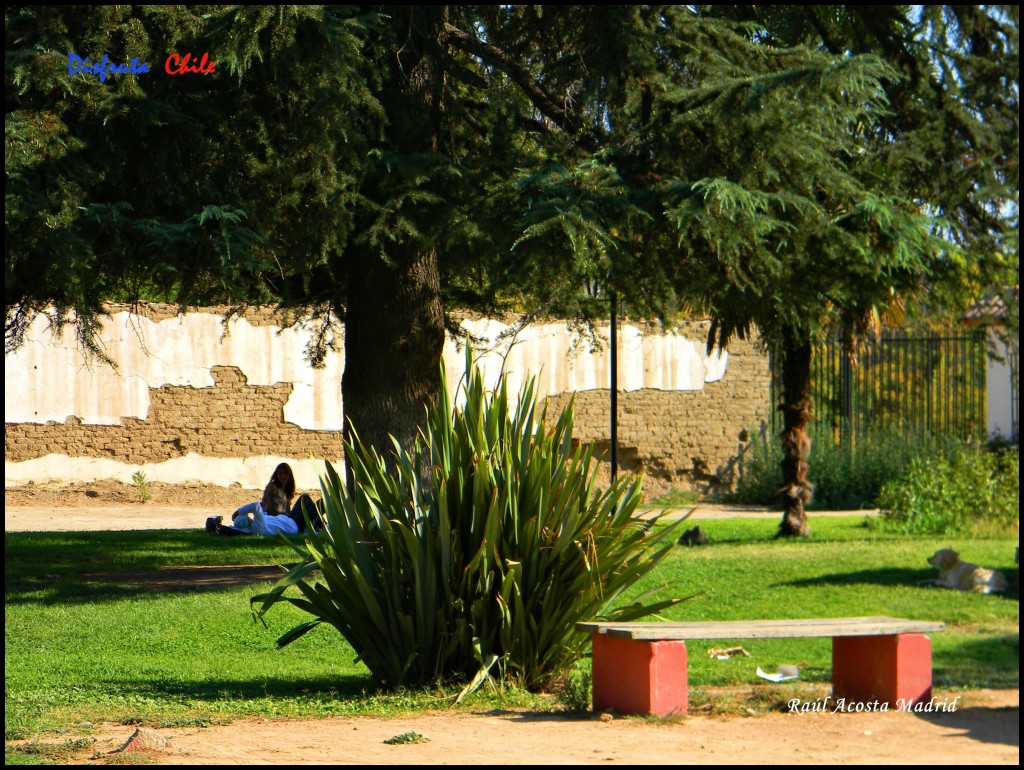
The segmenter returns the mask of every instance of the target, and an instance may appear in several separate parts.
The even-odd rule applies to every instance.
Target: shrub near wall
[[[813,426],[811,430],[812,438],[809,459],[811,481],[814,485],[814,496],[809,508],[813,510],[852,510],[878,507],[878,498],[884,486],[902,476],[913,461],[921,458],[952,457],[961,450],[962,443],[953,439],[907,435],[896,436],[882,431],[866,431],[854,444],[835,441],[830,431]],[[741,475],[735,491],[729,498],[735,502],[771,505],[778,501],[777,487],[781,479],[781,449],[777,441],[771,441],[766,431],[751,443],[750,450],[743,458]]]
[[[912,461],[907,473],[883,487],[878,503],[883,513],[881,526],[887,530],[907,533],[976,535],[1003,534],[1019,531],[1019,451],[994,452],[974,447],[967,447],[950,457],[921,457]]]

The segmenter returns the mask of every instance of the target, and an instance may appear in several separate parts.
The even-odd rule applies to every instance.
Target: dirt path
[[[900,712],[837,713],[831,710],[805,713],[772,712],[753,716],[692,716],[676,720],[604,719],[591,715],[573,717],[522,712],[452,713],[440,711],[393,719],[355,718],[312,720],[240,720],[229,725],[159,729],[171,744],[159,749],[143,749],[140,757],[162,764],[361,764],[431,765],[440,764],[950,764],[1019,764],[1019,690],[999,691],[988,690],[958,694],[937,692],[937,701],[956,710],[927,714]],[[254,499],[252,490],[198,490],[177,501],[156,496],[144,506],[129,498],[136,491],[130,487],[97,490],[22,488],[5,491],[5,531],[200,527],[206,516],[224,512]],[[131,737],[134,727],[107,723],[91,729],[95,742],[79,751],[68,763],[123,764],[132,756],[115,752]],[[390,745],[384,740],[408,733],[418,733],[426,742]],[[696,516],[736,515],[736,511],[704,507]],[[747,515],[778,515],[746,509]],[[47,740],[62,744],[66,735]]]
[[[618,718],[607,722],[593,716],[574,717],[513,712],[466,714],[432,712],[409,718],[390,719],[358,718],[311,720],[242,720],[226,726],[176,728],[157,731],[171,743],[165,748],[140,752],[159,764],[391,764],[399,765],[642,764],[873,764],[932,765],[1019,764],[1019,695],[1017,691],[981,691],[961,695],[954,711],[923,716],[909,713],[771,713],[759,716],[693,717],[663,722]],[[116,752],[132,734],[133,727],[102,725],[95,730],[96,742],[73,760],[95,764],[122,763],[129,756]],[[426,742],[390,745],[386,740],[411,732],[420,735]]]
[[[5,488],[5,531],[76,531],[202,528],[207,516],[228,515],[237,508],[260,498],[263,491],[245,489],[239,486],[221,487],[198,485],[172,485],[154,482],[146,485],[147,503],[140,502],[141,489],[131,485],[110,481],[100,481],[87,484],[63,485],[53,483]],[[700,504],[691,516],[692,521],[740,516],[778,518],[779,512],[764,506]],[[876,515],[876,511],[814,512],[814,516]],[[679,509],[675,514],[682,515],[690,509]],[[312,491],[314,498],[320,493]]]

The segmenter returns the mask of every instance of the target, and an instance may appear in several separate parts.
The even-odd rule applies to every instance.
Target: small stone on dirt
[[[155,731],[144,727],[139,727],[135,731],[125,744],[121,748],[110,753],[128,752],[144,750],[161,751],[172,748],[170,739]]]

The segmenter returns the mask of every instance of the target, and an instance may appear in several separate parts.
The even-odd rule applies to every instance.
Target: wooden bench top
[[[853,617],[826,619],[670,622],[629,622],[617,623],[595,622],[578,622],[575,630],[593,634],[604,634],[618,638],[653,641],[660,640],[735,639],[870,636],[891,635],[903,633],[930,633],[944,630],[944,623],[885,617]]]

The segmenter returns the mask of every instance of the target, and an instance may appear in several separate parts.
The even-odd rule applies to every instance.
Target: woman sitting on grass
[[[261,501],[248,504],[236,510],[232,515],[232,526],[224,525],[221,516],[209,517],[206,522],[206,530],[211,533],[231,536],[251,534],[274,535],[280,534],[291,535],[298,534],[306,530],[304,512],[308,515],[315,531],[322,528],[322,508],[307,494],[303,493],[291,508],[291,502],[295,495],[295,482],[292,470],[287,463],[281,463],[276,468],[265,490]]]

